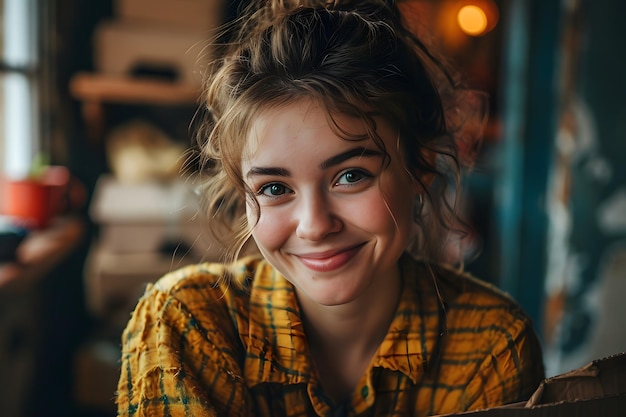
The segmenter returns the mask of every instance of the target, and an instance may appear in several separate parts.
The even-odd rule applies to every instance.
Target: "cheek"
[[[414,193],[411,192],[411,185],[403,183],[401,187],[396,184],[385,187],[383,183],[382,191],[380,198],[380,203],[377,207],[379,218],[383,219],[385,226],[394,228],[394,230],[402,232],[408,232],[413,222],[413,209]]]
[[[364,204],[360,204],[354,207],[354,210],[351,210],[347,216],[350,222],[359,225],[362,229],[369,230],[373,232],[379,231],[384,231],[393,225],[393,220],[382,198],[377,199],[371,199]]]
[[[344,211],[344,217],[348,219],[350,223],[357,225],[361,229],[376,233],[398,235],[398,231],[404,231],[410,229],[412,210],[412,206],[408,201],[406,195],[398,195],[380,192],[364,201],[358,202]]]
[[[265,209],[261,214],[252,231],[252,236],[258,246],[268,250],[276,249],[281,247],[289,235],[289,226],[285,216],[280,214],[279,210]],[[257,218],[256,215],[252,214],[252,219],[249,211],[248,218],[249,224],[253,225]]]

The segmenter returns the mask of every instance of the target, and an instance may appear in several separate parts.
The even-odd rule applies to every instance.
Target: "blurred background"
[[[205,234],[194,189],[193,166],[183,166],[184,155],[194,147],[193,128],[203,64],[218,52],[204,43],[219,25],[237,16],[239,0],[0,0],[0,367],[0,402],[3,416],[115,416],[114,395],[117,380],[120,336],[129,314],[146,285],[168,271],[188,263],[217,259],[221,246]],[[468,271],[512,294],[529,313],[543,344],[548,377],[565,372],[599,358],[626,350],[626,332],[622,320],[626,313],[626,119],[626,61],[621,52],[626,34],[626,3],[615,0],[405,0],[399,2],[410,26],[451,61],[465,76],[466,84],[489,93],[490,113],[482,146],[466,183],[464,214],[471,228],[457,257],[464,259]]]

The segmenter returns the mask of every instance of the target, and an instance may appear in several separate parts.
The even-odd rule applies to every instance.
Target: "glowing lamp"
[[[490,0],[477,0],[470,2],[463,2],[457,13],[457,22],[461,30],[466,34],[472,36],[480,36],[485,34],[494,28],[498,20],[499,16],[497,6]]]

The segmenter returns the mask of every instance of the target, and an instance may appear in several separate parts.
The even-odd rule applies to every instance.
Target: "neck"
[[[381,285],[371,288],[356,300],[348,304],[337,306],[323,306],[312,302],[308,299],[301,299],[300,303],[303,314],[305,328],[312,356],[324,389],[334,400],[339,401],[345,398],[354,388],[369,365],[375,353],[387,333],[397,307],[401,289],[401,278],[399,273],[396,273]]]

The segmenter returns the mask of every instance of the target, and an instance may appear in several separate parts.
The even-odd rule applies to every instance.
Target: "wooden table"
[[[53,312],[42,309],[42,302],[48,295],[44,284],[52,272],[67,259],[83,240],[86,229],[85,221],[72,217],[58,218],[46,229],[31,232],[22,242],[18,248],[16,262],[0,263],[0,370],[0,386],[5,387],[0,392],[0,404],[2,404],[2,415],[22,415],[31,395],[37,370],[41,365],[41,351],[48,348],[48,341],[43,335],[55,330],[45,328],[44,319]]]
[[[85,226],[83,220],[75,217],[67,217],[54,220],[47,229],[32,231],[19,246],[17,252],[17,261],[9,263],[0,263],[0,294],[8,293],[23,292],[31,288],[50,271],[61,262],[76,248],[84,236]]]

